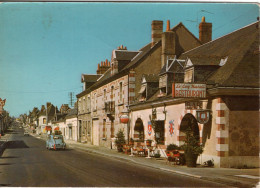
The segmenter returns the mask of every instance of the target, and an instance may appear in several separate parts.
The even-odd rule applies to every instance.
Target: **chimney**
[[[153,20],[151,25],[152,31],[151,38],[152,36],[152,42],[151,47],[153,47],[156,43],[160,41],[162,37],[163,27],[163,21],[157,20]]]
[[[166,30],[162,35],[162,51],[161,66],[162,69],[165,64],[166,64],[167,60],[167,58],[174,58],[174,57],[176,54],[176,33],[170,30],[170,22],[171,21],[167,20],[167,25]]]
[[[212,40],[212,23],[209,23],[205,22],[205,18],[203,15],[201,23],[199,25],[199,39],[202,43],[203,44],[204,44]]]
[[[110,67],[110,62],[108,62],[107,58],[106,61],[103,62],[102,60],[100,64],[98,64],[98,68],[96,72],[98,74],[104,74]]]

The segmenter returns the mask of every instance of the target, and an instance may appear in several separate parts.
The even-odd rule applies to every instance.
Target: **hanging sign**
[[[206,98],[206,84],[199,84],[181,83],[173,83],[172,88],[172,96],[175,98]]]
[[[151,136],[152,132],[152,126],[151,121],[148,121],[148,135]]]
[[[5,104],[6,100],[7,99],[2,100],[0,97],[0,114],[2,114],[3,108]]]
[[[208,110],[196,110],[197,121],[202,124],[204,124],[208,122],[209,120],[210,115],[210,111]]]
[[[123,123],[128,123],[129,119],[128,115],[121,115],[120,118],[120,122]]]
[[[169,121],[169,132],[172,137],[174,133],[174,120],[170,120],[172,121]]]
[[[190,110],[193,109],[191,110],[198,109],[202,109],[202,102],[200,101],[188,101],[190,102],[185,102],[185,108],[186,110]]]

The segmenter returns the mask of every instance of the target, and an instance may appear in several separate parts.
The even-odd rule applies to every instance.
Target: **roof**
[[[208,80],[208,82],[218,84],[218,86],[243,87],[259,87],[259,21],[231,33],[187,52],[180,56],[181,59],[191,58],[192,63],[196,65],[205,65],[210,64],[215,65],[220,62],[221,58],[227,58],[226,63],[215,72]]]
[[[176,58],[167,61],[169,62],[165,64],[161,70],[159,74],[159,75],[163,74],[167,72],[183,72],[184,64],[185,66],[185,61],[179,60],[181,59],[175,59]]]
[[[114,54],[113,58],[116,58],[118,61],[123,60],[129,60],[129,61],[139,53],[138,51],[134,51],[122,50],[114,50],[113,53]]]
[[[145,78],[146,82],[158,82],[159,80],[159,76],[156,74],[145,74],[144,73],[143,78]]]
[[[123,75],[128,74],[128,71],[137,66],[141,63],[143,59],[150,55],[152,53],[158,48],[161,47],[162,43],[161,40],[151,47],[151,43],[149,43],[143,47],[138,51],[115,50],[114,50],[112,55],[118,59],[123,60],[131,60],[120,72],[112,76],[108,73],[112,70],[110,69],[109,68],[103,77],[102,75],[98,81],[86,90],[75,96],[80,97],[81,97],[95,89],[116,79],[123,76]],[[201,45],[201,43],[181,22],[171,29],[172,31],[176,31],[179,37],[178,38],[180,45],[180,46],[183,51],[190,50],[196,46]],[[181,31],[179,31],[179,28],[183,28],[184,30],[188,32],[189,36],[183,36],[186,34]],[[187,41],[192,38],[194,40],[193,42]],[[123,57],[124,54],[127,57]]]
[[[95,75],[87,74],[82,74],[81,82],[95,82],[103,75],[99,74]]]
[[[67,114],[66,119],[70,118],[68,117],[73,117],[77,115],[78,111],[77,112],[77,108],[72,108],[74,109],[70,109],[69,113]]]

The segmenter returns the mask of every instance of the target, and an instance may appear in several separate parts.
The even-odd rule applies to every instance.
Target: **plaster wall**
[[[72,134],[72,139],[73,141],[77,141],[77,118],[75,117],[73,118],[66,119],[66,128],[69,129],[69,126],[67,125],[71,124],[72,126],[72,131],[73,129]],[[69,139],[69,135],[67,135],[67,139]]]

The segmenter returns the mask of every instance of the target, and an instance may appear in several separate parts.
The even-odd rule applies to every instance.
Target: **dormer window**
[[[147,85],[146,84],[142,84],[140,91],[139,90],[140,97],[139,101],[142,102],[142,101],[146,101],[147,95],[146,97],[146,93]]]
[[[165,96],[167,91],[166,92],[167,82],[167,75],[165,75],[167,74],[160,76],[159,80],[159,84],[160,94],[159,93],[158,97]]]
[[[186,83],[194,82],[194,68],[193,67],[185,70],[184,81]]]

